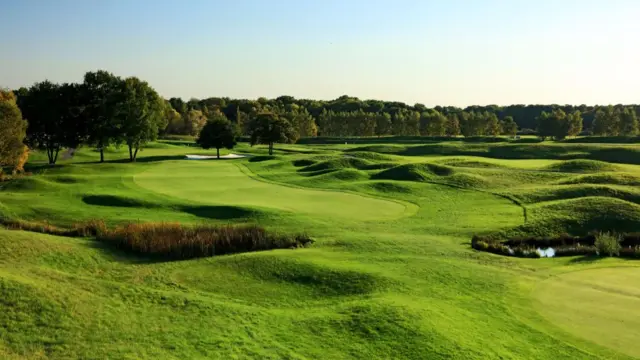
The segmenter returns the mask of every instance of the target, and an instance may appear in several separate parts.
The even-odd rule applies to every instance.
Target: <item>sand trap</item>
[[[191,160],[204,160],[217,159],[217,156],[213,155],[214,156],[204,155],[186,155],[186,159]],[[220,159],[233,159],[244,158],[248,156],[246,155],[232,154],[228,154],[226,155],[220,156]]]

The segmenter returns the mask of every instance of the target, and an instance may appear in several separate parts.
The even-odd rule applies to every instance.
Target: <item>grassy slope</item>
[[[0,186],[0,214],[32,219],[46,219],[61,225],[99,216],[113,223],[129,220],[200,222],[255,222],[282,230],[305,230],[319,241],[313,248],[293,251],[282,250],[180,262],[152,262],[115,252],[91,241],[0,230],[0,358],[65,358],[309,358],[515,358],[538,359],[577,358],[612,358],[617,333],[624,331],[614,317],[601,316],[584,327],[607,327],[611,340],[592,342],[593,337],[567,328],[565,322],[552,323],[559,313],[571,321],[571,311],[589,321],[583,310],[554,307],[539,314],[540,304],[559,302],[569,296],[565,290],[541,299],[541,287],[564,272],[594,267],[571,259],[533,260],[506,258],[470,251],[468,243],[471,234],[523,226],[523,208],[508,198],[520,196],[532,213],[530,223],[542,224],[562,211],[552,207],[562,183],[581,184],[593,164],[558,166],[563,160],[486,158],[461,154],[454,158],[424,152],[422,145],[386,153],[350,151],[346,161],[341,146],[285,147],[275,159],[210,162],[177,161],[185,154],[203,151],[161,144],[142,153],[139,164],[93,164],[97,154],[82,150],[74,162],[36,176]],[[406,179],[368,180],[385,170],[411,163],[427,175],[414,182]],[[637,176],[636,166],[620,165],[606,170],[609,177],[624,171],[625,176]],[[480,145],[450,145],[468,153]],[[618,181],[616,190],[633,192]],[[621,261],[610,261],[595,266],[618,265]],[[613,199],[618,193],[597,192]],[[238,150],[260,153],[264,150],[242,148]],[[637,345],[627,342],[633,356]],[[425,172],[445,166],[448,171]],[[424,161],[439,165],[425,168]],[[542,150],[530,145],[534,155]],[[535,196],[524,197],[528,188]]]

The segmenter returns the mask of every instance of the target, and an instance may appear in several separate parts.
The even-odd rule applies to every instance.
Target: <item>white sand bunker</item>
[[[186,159],[191,160],[203,160],[218,159],[218,157],[214,155],[213,156],[207,155],[186,155]],[[220,159],[233,159],[244,158],[248,155],[233,154],[229,154],[221,156],[220,155]]]

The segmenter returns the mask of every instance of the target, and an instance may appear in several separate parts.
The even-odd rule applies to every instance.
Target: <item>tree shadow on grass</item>
[[[592,264],[597,262],[603,258],[595,255],[583,255],[585,256],[576,257],[570,260],[569,263],[574,264]]]

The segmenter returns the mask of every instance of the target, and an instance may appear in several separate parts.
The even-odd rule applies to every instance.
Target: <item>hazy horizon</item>
[[[37,0],[13,1],[1,0],[0,31],[11,36],[4,41],[0,71],[0,86],[14,89],[47,79],[56,82],[79,82],[86,71],[104,69],[121,76],[136,76],[148,82],[164,97],[198,98],[223,97],[255,99],[259,97],[273,98],[282,95],[313,99],[328,100],[347,95],[360,98],[446,106],[533,104],[632,104],[640,101],[640,73],[638,69],[640,24],[635,18],[640,12],[640,2],[629,0],[508,1],[504,0],[468,1],[311,1],[307,3],[285,0],[274,3],[256,1],[191,1],[179,4],[167,1],[132,1],[116,0],[101,3],[67,0],[52,2]]]

